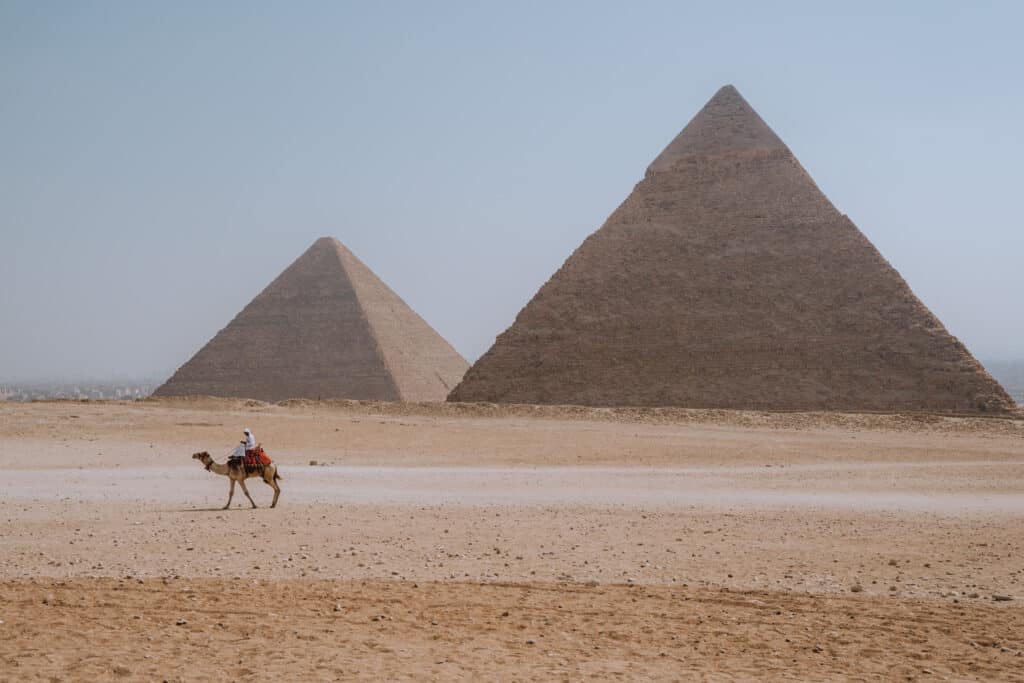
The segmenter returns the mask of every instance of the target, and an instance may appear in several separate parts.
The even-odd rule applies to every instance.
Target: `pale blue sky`
[[[1022,175],[1024,152],[1024,3],[600,2],[0,2],[0,379],[165,377],[188,358],[320,235],[337,236],[472,362],[571,252],[626,197],[649,163],[718,88],[732,82],[786,142],[840,211],[851,217],[953,333],[980,358],[1024,358]]]

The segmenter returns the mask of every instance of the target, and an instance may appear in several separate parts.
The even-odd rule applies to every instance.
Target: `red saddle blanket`
[[[267,455],[261,445],[257,445],[257,447],[253,449],[249,449],[245,451],[245,456],[242,463],[247,467],[262,466],[266,466],[272,463],[272,460]]]

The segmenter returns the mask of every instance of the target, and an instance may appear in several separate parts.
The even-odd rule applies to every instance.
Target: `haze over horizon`
[[[616,4],[448,3],[439,8],[404,2],[370,9],[315,2],[296,8],[240,3],[153,5],[114,2],[90,6],[0,2],[0,144],[6,162],[0,165],[0,381],[166,379],[321,235],[337,237],[472,363],[542,284],[629,193],[648,165],[722,84],[733,83],[791,150],[837,208],[851,218],[946,326],[981,360],[1024,360],[1024,307],[1020,300],[1019,160],[1024,154],[1024,92],[1016,86],[1024,56],[1018,34],[1024,10],[1012,2],[977,8],[948,3],[867,4],[841,11],[809,3],[681,8],[675,3],[641,3],[626,11]]]

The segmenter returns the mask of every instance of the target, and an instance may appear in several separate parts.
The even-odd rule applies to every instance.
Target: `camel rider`
[[[240,445],[235,449],[234,456],[241,457],[245,455],[251,455],[251,451],[255,449],[257,444],[254,436],[250,429],[247,428],[243,430],[244,438],[240,441]]]
[[[257,444],[256,440],[253,434],[250,429],[247,428],[243,430],[244,438],[241,442],[244,446],[247,453],[255,449]]]

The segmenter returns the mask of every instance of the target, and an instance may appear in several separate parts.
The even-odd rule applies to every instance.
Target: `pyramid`
[[[539,291],[451,393],[448,400],[612,406],[673,406],[740,409],[1004,413],[1014,409],[1010,397],[911,291],[908,285],[851,221],[830,203],[787,147],[732,86],[724,86],[650,165],[644,177],[599,230],[588,237]]]
[[[325,237],[316,241],[153,394],[157,396],[200,395],[253,398],[273,402],[291,398],[325,399],[340,398],[371,400],[442,401],[469,366],[464,359],[376,275],[336,239]]]

